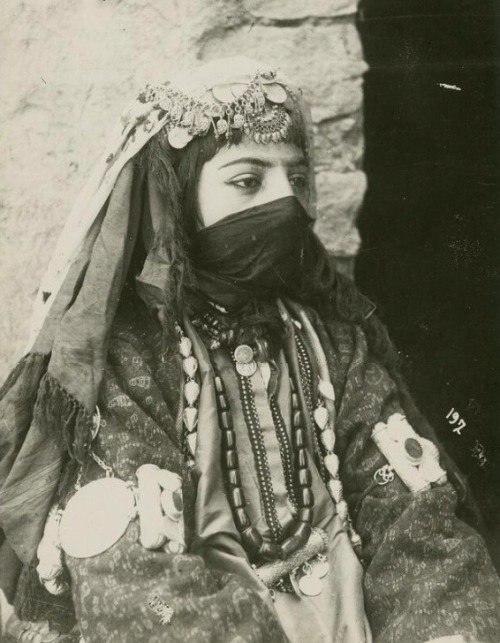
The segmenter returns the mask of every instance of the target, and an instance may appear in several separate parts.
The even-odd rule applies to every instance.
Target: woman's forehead
[[[286,166],[294,167],[307,165],[306,160],[301,148],[292,143],[283,142],[277,143],[269,143],[265,145],[257,143],[249,139],[244,139],[241,143],[221,148],[210,162],[219,169],[241,163],[260,165],[265,167]]]

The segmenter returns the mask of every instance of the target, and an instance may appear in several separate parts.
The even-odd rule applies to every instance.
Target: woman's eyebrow
[[[274,163],[271,161],[256,157],[242,157],[229,162],[223,165],[218,168],[220,170],[227,167],[239,164],[249,164],[256,165],[262,167],[273,167]],[[284,162],[284,165],[288,167],[299,167],[306,166],[306,161],[302,158],[294,158],[296,159],[291,159]]]

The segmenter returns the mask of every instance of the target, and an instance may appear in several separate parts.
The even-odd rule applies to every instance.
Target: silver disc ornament
[[[66,505],[60,523],[60,539],[63,550],[69,555],[76,558],[85,558],[94,556],[107,550],[118,541],[125,532],[129,523],[136,516],[135,499],[134,494],[129,484],[118,478],[107,477],[90,482],[79,489]]]
[[[311,567],[311,573],[315,576],[320,579],[324,578],[329,572],[329,565],[328,561],[325,556],[314,560],[310,563]]]
[[[234,358],[236,362],[241,364],[253,362],[254,358],[254,354],[253,349],[249,346],[245,344],[242,344],[235,348],[234,354]]]
[[[243,376],[250,377],[257,371],[257,365],[254,359],[254,353],[252,348],[245,344],[241,344],[234,350],[234,357],[236,369],[239,374]]]
[[[299,588],[302,594],[313,597],[320,594],[323,588],[323,581],[315,575],[311,574],[307,574],[302,576],[298,582]]]
[[[250,377],[256,372],[257,368],[257,364],[253,361],[245,364],[236,363],[236,369],[239,374],[246,377]]]

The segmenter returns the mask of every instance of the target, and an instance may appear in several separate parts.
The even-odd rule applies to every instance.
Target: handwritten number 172
[[[452,408],[446,416],[450,425],[457,425],[451,430],[461,436],[461,432],[466,426],[466,422],[461,418],[459,413]]]

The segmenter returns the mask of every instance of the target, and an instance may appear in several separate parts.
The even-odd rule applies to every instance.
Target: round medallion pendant
[[[255,361],[252,361],[248,363],[242,363],[236,362],[236,369],[239,374],[243,376],[250,377],[255,373],[257,369],[257,365]]]
[[[306,574],[298,581],[299,588],[302,593],[307,596],[316,596],[321,593],[323,584],[320,578],[311,574]]]
[[[184,148],[192,139],[194,137],[189,133],[187,129],[182,127],[176,127],[168,133],[168,141],[173,148],[180,149]]]
[[[107,550],[118,541],[125,532],[128,525],[136,514],[134,493],[127,483],[117,478],[101,478],[85,485],[77,491],[67,504],[62,516],[60,524],[60,539],[63,550],[69,555],[76,558],[85,558],[94,556]]]
[[[234,354],[235,361],[240,364],[249,363],[253,361],[254,357],[253,349],[249,346],[245,344],[241,344],[235,349]]]

